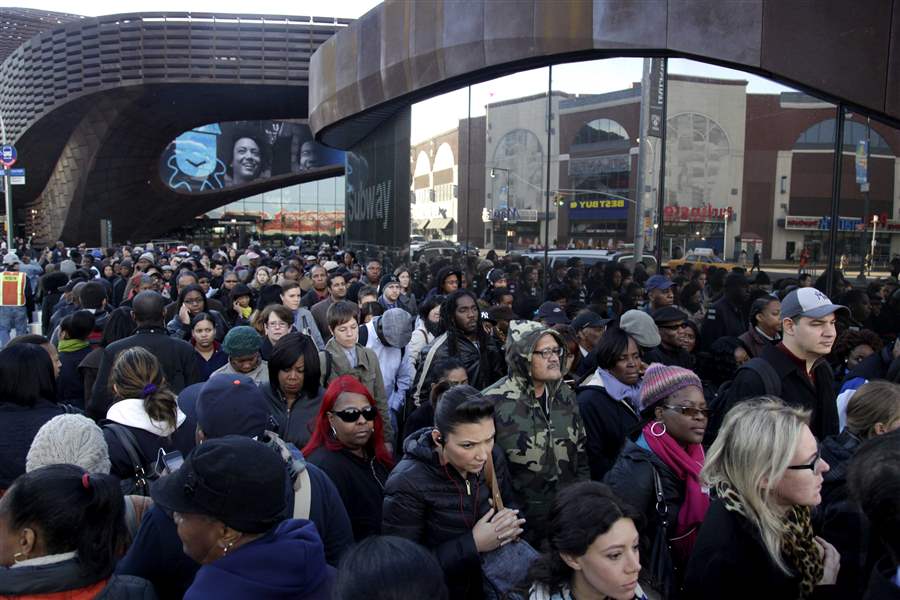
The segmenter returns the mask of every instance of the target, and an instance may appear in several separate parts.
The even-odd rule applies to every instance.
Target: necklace
[[[375,463],[375,458],[370,459],[370,467],[373,477],[378,484],[382,491],[384,491],[384,485],[382,481],[381,481],[376,473],[374,465]]]

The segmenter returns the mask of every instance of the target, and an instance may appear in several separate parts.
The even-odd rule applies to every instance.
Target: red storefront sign
[[[672,205],[664,207],[664,220],[669,221],[694,222],[720,221],[726,218],[731,221],[735,215],[732,207],[717,208],[709,205],[705,205],[701,207],[684,207]]]

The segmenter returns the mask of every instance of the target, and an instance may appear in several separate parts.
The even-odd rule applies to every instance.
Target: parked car
[[[620,251],[598,250],[549,250],[548,255],[549,262],[548,268],[552,269],[559,262],[565,263],[571,258],[579,258],[585,267],[590,267],[599,262],[621,263],[629,267],[633,262],[633,251]],[[653,273],[657,272],[657,262],[655,256],[644,253],[642,262],[649,272]],[[530,259],[544,260],[544,251],[522,253]]]

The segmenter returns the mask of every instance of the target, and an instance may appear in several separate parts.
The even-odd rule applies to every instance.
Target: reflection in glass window
[[[668,118],[666,174],[667,180],[666,203],[670,205],[701,207],[714,197],[728,197],[727,178],[719,178],[719,173],[730,173],[730,145],[726,134],[719,124],[703,115],[694,113],[685,113]]]
[[[809,148],[815,148],[832,149],[834,144],[834,136],[836,119],[830,118],[819,122],[805,130],[798,138],[794,147],[800,149]],[[867,128],[865,123],[847,120],[844,124],[843,141],[845,150],[855,150],[856,146],[859,141],[867,139]],[[893,153],[887,141],[872,128],[869,132],[870,148],[870,154],[885,154],[892,155]]]
[[[538,208],[543,194],[544,171],[546,167],[542,145],[537,137],[532,131],[524,129],[516,129],[505,134],[500,140],[494,150],[492,165],[506,170],[509,174],[508,203],[510,207],[523,208]]]
[[[590,121],[581,127],[577,133],[573,142],[574,145],[578,145],[597,144],[607,142],[616,142],[627,141],[629,137],[624,127],[616,121],[606,118],[601,118]]]

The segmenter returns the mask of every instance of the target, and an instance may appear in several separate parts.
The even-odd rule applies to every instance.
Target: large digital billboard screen
[[[319,144],[314,139],[307,124],[291,121],[237,121],[204,125],[181,134],[167,146],[160,160],[160,176],[167,186],[179,192],[194,193],[220,190],[282,175],[303,173],[320,167],[344,165],[344,153]]]

